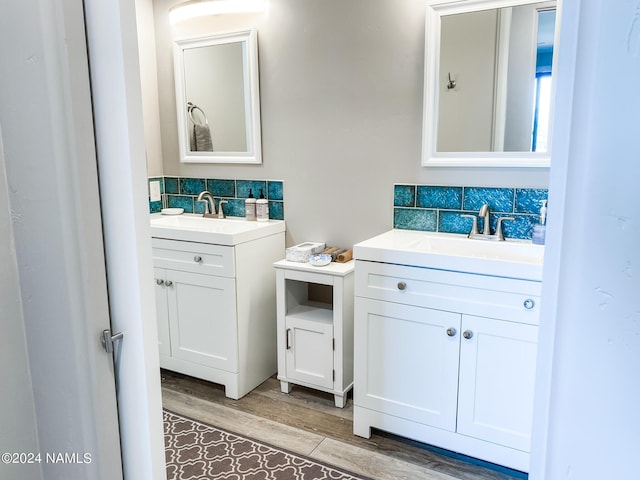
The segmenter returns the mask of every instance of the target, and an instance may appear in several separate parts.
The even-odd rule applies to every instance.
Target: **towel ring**
[[[194,125],[198,124],[202,124],[201,123],[196,121],[193,115],[193,110],[197,109],[198,110],[200,111],[203,117],[205,122],[204,125],[208,125],[208,119],[204,111],[199,107],[191,102],[187,102],[187,108],[189,116]]]

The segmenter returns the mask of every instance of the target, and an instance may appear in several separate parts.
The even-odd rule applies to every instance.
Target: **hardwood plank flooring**
[[[333,395],[295,385],[289,395],[280,392],[280,384],[275,375],[238,401],[225,397],[223,386],[168,371],[162,370],[163,406],[174,412],[305,455],[378,480],[510,480],[527,478],[518,472],[495,470],[484,465],[451,456],[406,439],[375,430],[370,439],[355,436],[352,431],[353,402],[350,396],[345,409],[335,408]]]

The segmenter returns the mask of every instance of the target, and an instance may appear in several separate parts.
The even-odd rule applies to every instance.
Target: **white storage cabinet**
[[[540,282],[487,276],[357,260],[355,271],[354,434],[369,438],[373,427],[522,471],[528,471],[539,314]]]
[[[277,273],[278,373],[282,392],[290,394],[293,383],[333,394],[336,407],[342,408],[346,405],[347,395],[353,384],[353,280],[354,262],[335,263],[322,267],[316,267],[309,264],[282,260],[274,264]]]
[[[226,397],[239,399],[276,372],[276,326],[275,277],[271,264],[284,254],[284,232],[232,246],[217,245],[157,238],[152,239],[160,360],[160,367],[224,385]]]

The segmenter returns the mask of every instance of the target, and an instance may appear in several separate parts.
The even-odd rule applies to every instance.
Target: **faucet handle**
[[[496,230],[497,240],[499,241],[503,241],[505,240],[504,235],[502,229],[502,223],[505,221],[513,221],[516,219],[513,217],[498,217],[497,221]]]
[[[478,220],[476,216],[475,215],[467,214],[461,214],[460,217],[467,218],[471,218],[472,220],[472,228],[468,236],[470,237],[478,234]]]
[[[224,219],[225,217],[225,215],[223,209],[223,204],[228,204],[228,200],[224,200],[220,199],[218,203],[218,218]]]

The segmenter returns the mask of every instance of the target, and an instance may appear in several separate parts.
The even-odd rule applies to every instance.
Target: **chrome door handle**
[[[453,337],[457,334],[457,330],[455,328],[451,327],[446,330],[447,335],[451,337]]]
[[[526,299],[523,303],[525,309],[530,310],[535,306],[535,303],[533,299]]]
[[[194,262],[199,263],[203,262],[202,261],[202,257],[198,255],[194,256]]]
[[[473,336],[473,332],[469,330],[467,330],[463,332],[463,337],[466,339],[471,339]]]
[[[398,290],[403,291],[405,290],[407,286],[406,282],[402,281],[399,281],[397,285]]]
[[[171,287],[173,284],[173,282],[169,280],[168,279],[165,283],[165,284],[167,287]]]
[[[166,282],[162,279],[158,278],[156,280],[156,284],[160,286],[164,285],[165,283]]]

